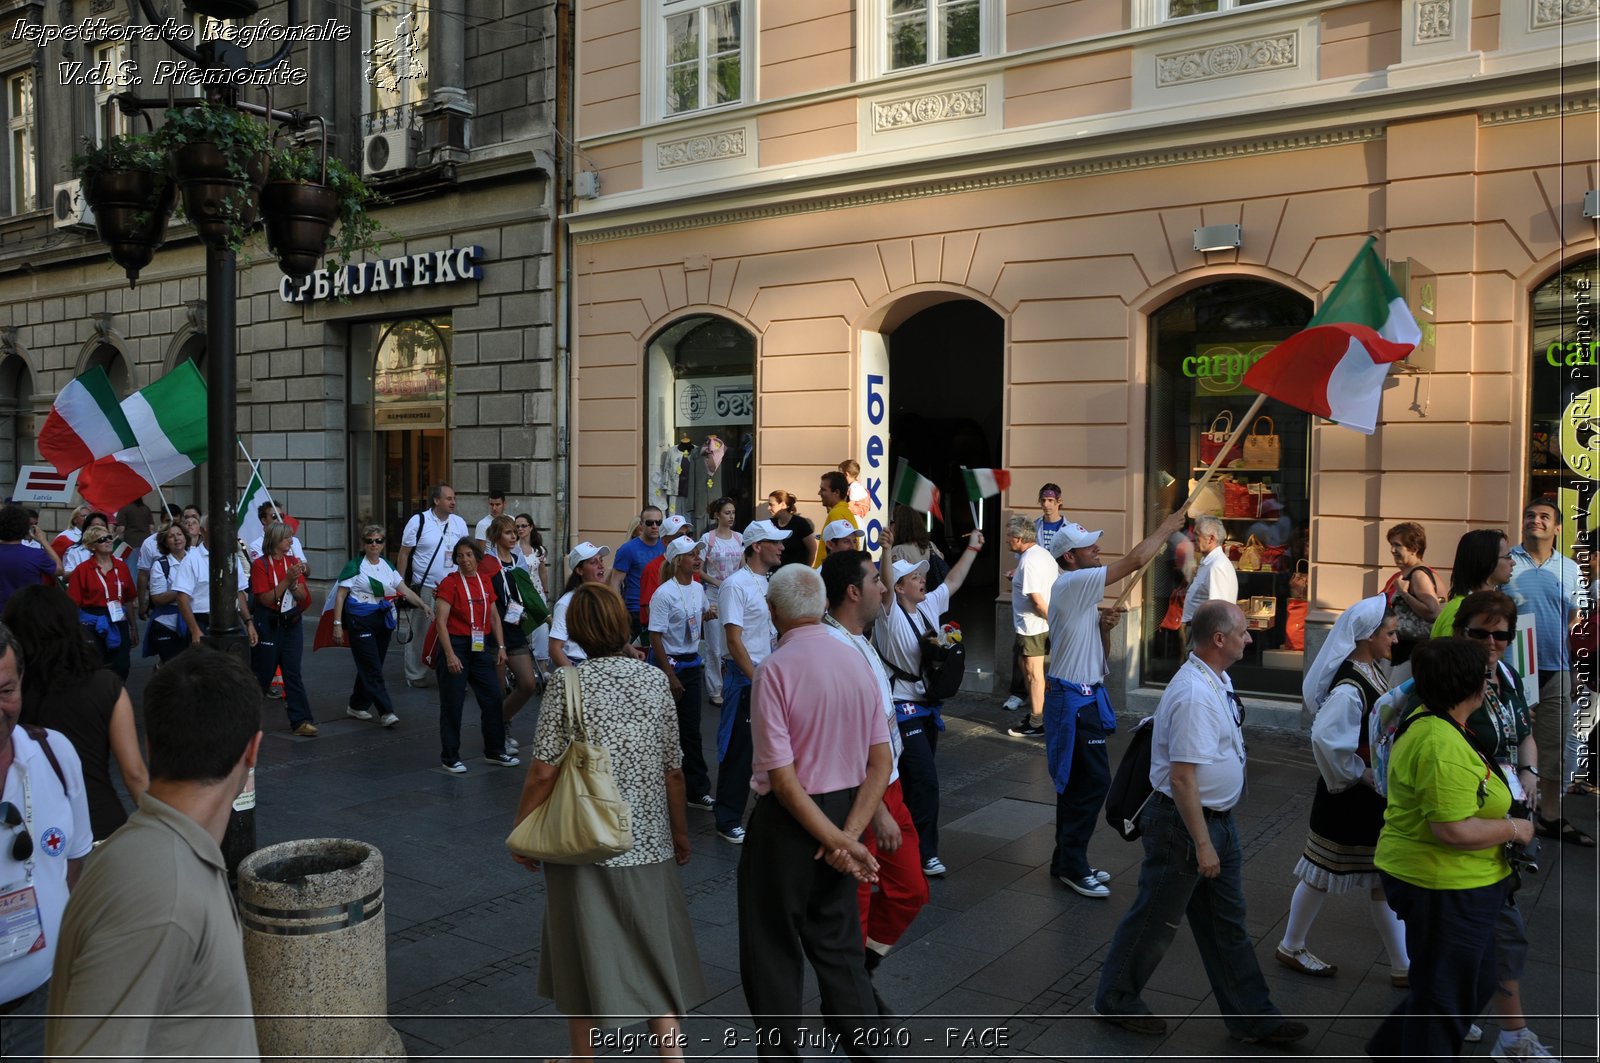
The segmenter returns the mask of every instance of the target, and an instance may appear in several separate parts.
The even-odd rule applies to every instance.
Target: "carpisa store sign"
[[[342,299],[401,290],[481,280],[483,249],[477,245],[393,257],[379,261],[352,263],[338,270],[317,270],[298,281],[286,276],[280,281],[279,294],[282,301],[291,304],[313,302],[329,298]]]

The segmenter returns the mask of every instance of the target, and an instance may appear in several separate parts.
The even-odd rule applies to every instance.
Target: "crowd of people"
[[[866,551],[853,461],[819,476],[820,529],[798,513],[794,494],[773,491],[766,516],[735,529],[735,500],[715,498],[697,520],[647,505],[621,544],[575,543],[553,603],[544,544],[530,516],[506,514],[502,495],[470,535],[446,483],[404,525],[394,565],[382,526],[363,527],[359,551],[331,583],[323,611],[331,645],[349,648],[355,673],[345,715],[391,728],[400,721],[383,673],[391,638],[405,624],[405,681],[438,688],[441,769],[463,774],[461,721],[469,688],[478,704],[483,760],[498,767],[521,764],[511,721],[541,694],[518,818],[550,799],[562,754],[576,735],[567,703],[582,705],[586,739],[606,747],[633,818],[634,848],[591,867],[521,862],[550,876],[538,988],[567,1016],[575,1053],[592,1043],[598,1015],[643,1014],[663,1046],[706,991],[676,867],[689,860],[688,810],[711,812],[718,837],[738,847],[739,964],[752,1014],[786,1052],[801,1044],[801,966],[813,965],[829,1030],[855,1046],[887,1011],[871,976],[929,901],[929,880],[941,877],[937,750],[949,688],[929,667],[945,618],[986,543],[974,529],[950,562],[919,514],[899,506],[881,532],[878,561]],[[1595,841],[1560,814],[1563,799],[1594,792],[1577,762],[1594,681],[1585,589],[1596,573],[1556,550],[1562,513],[1552,499],[1526,505],[1516,547],[1500,529],[1473,529],[1459,539],[1447,589],[1425,562],[1427,532],[1410,521],[1387,530],[1395,571],[1379,594],[1348,606],[1305,669],[1302,692],[1316,767],[1308,833],[1276,962],[1309,978],[1338,976],[1310,947],[1313,925],[1331,897],[1363,890],[1401,1003],[1368,1045],[1375,1058],[1454,1054],[1492,1002],[1501,1059],[1550,1056],[1528,1025],[1520,989],[1529,943],[1515,898],[1518,858],[1536,837],[1588,848]],[[238,602],[251,646],[251,673],[195,646],[210,627],[210,561],[201,513],[173,508],[139,531],[140,515],[74,512],[69,530],[49,541],[25,508],[0,508],[0,758],[14,863],[37,809],[60,805],[61,854],[34,886],[48,955],[0,965],[0,1006],[42,1016],[50,974],[101,961],[93,925],[123,904],[100,873],[79,914],[63,902],[94,843],[125,863],[133,845],[188,845],[184,860],[212,869],[217,802],[239,792],[259,742],[259,697],[204,758],[180,700],[201,681],[281,692],[294,736],[318,735],[302,670],[310,570],[291,522],[264,506],[262,539],[236,548]],[[1118,718],[1105,682],[1120,611],[1103,603],[1175,540],[1191,543],[1196,563],[1181,611],[1187,656],[1154,713],[1137,892],[1110,945],[1094,1004],[1100,1018],[1140,1034],[1166,1032],[1141,996],[1186,914],[1229,1034],[1245,1042],[1294,1043],[1309,1031],[1274,1007],[1246,926],[1237,807],[1247,771],[1242,704],[1228,675],[1252,641],[1217,521],[1174,511],[1119,558],[1101,561],[1100,533],[1064,518],[1059,485],[1042,486],[1039,513],[1006,522],[1019,692],[1009,736],[1041,743],[1055,797],[1055,843],[1048,874],[1083,898],[1111,897],[1114,876],[1089,864],[1088,847],[1112,779],[1106,741]],[[148,769],[125,688],[139,618],[146,621],[141,650],[161,663],[145,699]],[[218,920],[210,869],[181,891],[195,906],[169,920]],[[6,1058],[39,1053],[44,1026],[7,1022]],[[60,1019],[50,1035],[83,1048],[110,1042],[94,1025]],[[85,975],[49,998],[52,1015],[69,1011],[104,975]],[[1520,676],[1506,651],[1530,625],[1538,675]],[[706,758],[701,716],[715,709],[715,757]],[[1391,702],[1402,706],[1387,735],[1373,723]],[[131,820],[114,783],[116,775],[138,809]]]

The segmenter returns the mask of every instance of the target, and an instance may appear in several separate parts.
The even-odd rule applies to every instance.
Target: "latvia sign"
[[[78,470],[63,475],[50,466],[30,466],[21,467],[18,483],[11,495],[13,501],[20,503],[24,502],[65,504],[69,502],[75,490],[78,477]]]

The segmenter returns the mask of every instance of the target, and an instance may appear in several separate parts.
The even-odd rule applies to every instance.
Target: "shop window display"
[[[1175,299],[1152,316],[1148,464],[1152,521],[1181,503],[1231,430],[1248,411],[1258,394],[1240,383],[1245,371],[1277,343],[1305,326],[1314,311],[1310,300],[1278,286],[1251,279],[1210,283]],[[1247,427],[1247,434],[1225,457],[1223,467],[1189,512],[1217,516],[1227,528],[1225,548],[1238,574],[1239,605],[1251,619],[1252,645],[1245,658],[1229,672],[1240,691],[1292,697],[1299,692],[1303,647],[1291,630],[1294,574],[1308,554],[1310,416],[1270,398]],[[1180,618],[1183,597],[1198,563],[1191,524],[1157,561],[1143,582],[1142,681],[1165,684],[1185,659]]]
[[[731,321],[713,316],[699,315],[670,324],[648,345],[646,363],[648,405],[646,417],[646,495],[650,504],[688,517],[698,531],[708,526],[707,505],[723,495],[735,499],[735,527],[741,528],[754,518],[754,335]]]
[[[1571,556],[1578,533],[1600,527],[1600,493],[1596,489],[1596,479],[1600,474],[1600,442],[1593,425],[1600,416],[1600,372],[1596,372],[1600,339],[1596,331],[1596,298],[1600,296],[1600,257],[1589,257],[1573,263],[1537,287],[1531,297],[1532,341],[1527,496],[1555,495],[1562,506],[1563,518],[1557,549]]]

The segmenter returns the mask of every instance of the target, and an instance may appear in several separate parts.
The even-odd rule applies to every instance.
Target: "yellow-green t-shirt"
[[[827,544],[821,534],[827,524],[837,520],[848,520],[853,527],[860,527],[849,507],[848,497],[835,504],[828,512],[822,523],[818,525],[818,542],[813,568],[820,568],[827,556]]]
[[[1385,819],[1376,850],[1375,866],[1409,884],[1431,889],[1471,889],[1495,884],[1511,873],[1501,844],[1470,852],[1451,848],[1435,837],[1428,823],[1454,822],[1470,818],[1503,819],[1510,809],[1510,791],[1450,721],[1422,714],[1394,744],[1387,775],[1388,795]],[[1478,798],[1481,783],[1486,793],[1481,805]]]
[[[1451,598],[1443,606],[1431,629],[1431,636],[1435,638],[1447,638],[1453,635],[1454,622],[1464,597]]]

